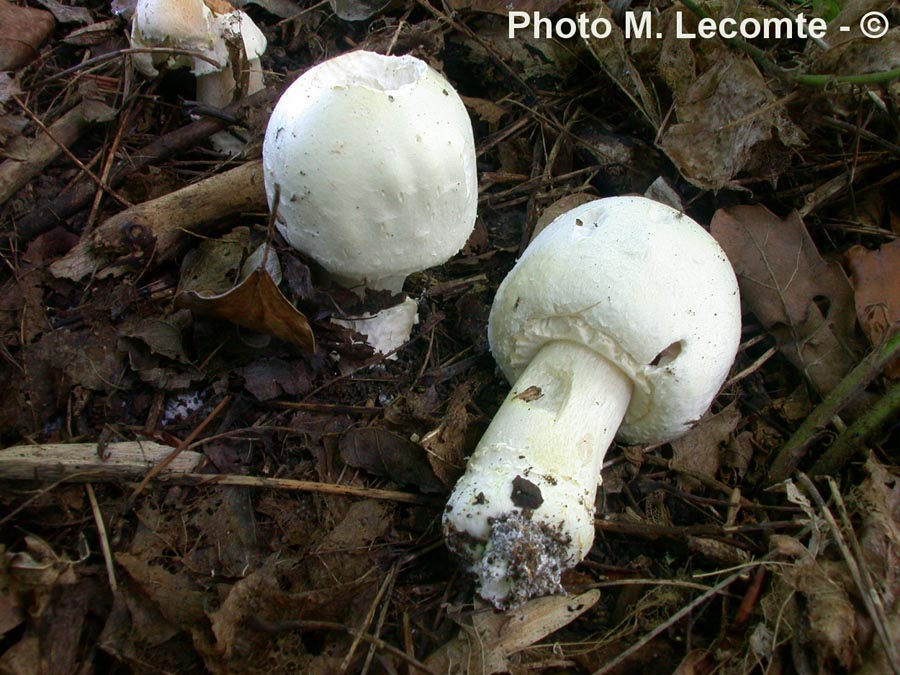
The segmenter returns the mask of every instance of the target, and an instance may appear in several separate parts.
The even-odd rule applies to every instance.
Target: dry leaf
[[[176,299],[177,306],[184,307],[201,314],[222,318],[249,329],[271,335],[311,352],[315,352],[315,338],[306,317],[284,297],[267,272],[258,269],[232,290],[213,296],[202,296],[195,292],[182,293]]]
[[[55,28],[55,20],[49,12],[28,7],[20,7],[12,4],[6,0],[0,0],[0,71],[14,70],[25,65],[37,57],[39,47]]]
[[[677,100],[676,109],[677,123],[668,127],[659,144],[686,179],[701,188],[719,190],[743,170],[751,168],[763,153],[768,154],[777,140],[788,146],[797,146],[803,143],[803,134],[787,117],[755,65],[749,58],[723,50],[712,67],[695,80]]]
[[[447,673],[494,673],[509,672],[511,664],[510,657],[533,645],[552,633],[564,627],[594,606],[600,598],[600,590],[593,589],[576,596],[547,596],[534,599],[515,609],[500,613],[492,610],[484,603],[478,603],[474,612],[465,614],[448,612],[461,628],[459,636],[442,646],[427,659],[426,663],[434,672]]]
[[[716,415],[707,413],[700,422],[685,435],[671,442],[673,453],[673,467],[711,478],[716,478],[720,466],[723,448],[743,417],[735,401]],[[688,476],[682,476],[681,481],[685,490],[690,491],[699,487],[699,481]]]
[[[405,437],[380,427],[351,428],[342,435],[339,444],[340,453],[343,461],[349,465],[379,476],[384,476],[402,485],[414,485],[424,492],[444,492],[445,488],[434,474],[422,447]]]
[[[711,232],[726,252],[737,274],[744,303],[775,338],[782,353],[809,380],[820,395],[827,394],[857,362],[852,289],[840,266],[822,259],[798,215],[793,213],[783,220],[761,206],[740,206],[716,211],[711,224]]]
[[[437,428],[423,436],[420,442],[427,452],[427,459],[435,474],[448,489],[454,485],[464,470],[469,428],[469,414],[467,408],[472,399],[472,383],[466,382],[455,389],[447,405],[447,411]]]
[[[855,246],[848,251],[848,264],[855,293],[856,312],[860,324],[873,346],[879,346],[900,328],[900,239],[883,245],[878,251],[871,251],[861,246]],[[892,379],[900,379],[900,358],[886,366],[885,373]]]
[[[373,16],[383,9],[388,4],[387,0],[328,0],[332,9],[339,18],[348,21],[361,21],[369,18]]]

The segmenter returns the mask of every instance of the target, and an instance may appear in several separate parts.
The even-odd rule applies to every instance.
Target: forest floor
[[[127,2],[35,0],[30,10],[0,1],[0,130],[0,442],[0,674],[119,673],[419,673],[900,674],[900,483],[896,471],[900,441],[900,189],[900,15],[895,4],[874,0],[799,4],[659,2],[649,6],[569,0],[250,1],[244,8],[267,37],[265,90],[219,111],[195,104],[195,79],[184,69],[148,79],[133,70]],[[708,414],[683,438],[657,446],[614,446],[608,454],[598,499],[595,543],[586,560],[562,576],[566,592],[499,613],[476,597],[474,581],[444,546],[440,518],[451,487],[509,388],[488,350],[487,320],[495,290],[537,230],[553,215],[589,198],[640,193],[675,206],[709,229],[728,255],[740,285],[744,314],[738,359]],[[266,122],[281,91],[306,69],[330,57],[358,48],[419,57],[444,74],[463,98],[474,125],[479,181],[479,218],[467,245],[446,264],[408,277],[404,291],[419,304],[419,324],[393,359],[374,354],[330,318],[352,298],[273,233],[258,168]],[[688,38],[703,17],[763,20],[803,13],[823,19],[824,35],[816,38]],[[510,38],[510,8],[559,20],[585,15],[610,29],[608,37],[545,38],[521,29]],[[248,254],[266,242],[281,264],[280,286],[259,268],[238,283]],[[244,148],[232,157],[217,151],[208,137],[237,123]],[[629,12],[651,11],[652,34],[625,37]]]

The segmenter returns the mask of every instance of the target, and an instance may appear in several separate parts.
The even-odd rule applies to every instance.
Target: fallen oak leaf
[[[789,119],[757,67],[748,56],[725,51],[718,54],[712,66],[692,83],[677,100],[677,121],[667,127],[658,143],[687,181],[701,188],[717,190],[727,185],[742,171],[775,171],[774,167],[761,165],[760,159],[783,151],[785,146],[796,147],[804,144],[804,133]]]
[[[820,395],[829,393],[858,361],[852,288],[841,267],[821,258],[799,215],[794,211],[783,220],[762,206],[739,206],[717,211],[712,219],[711,233],[725,251],[735,270],[745,304],[776,339],[780,351],[805,376]]]

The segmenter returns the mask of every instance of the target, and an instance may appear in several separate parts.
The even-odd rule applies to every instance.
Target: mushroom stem
[[[567,341],[551,341],[541,348],[514,385],[468,462],[466,472],[455,486],[443,518],[449,547],[468,561],[480,584],[480,594],[500,608],[515,606],[533,596],[559,592],[561,572],[581,561],[590,549],[594,535],[594,503],[601,476],[602,462],[631,401],[632,381],[610,361],[589,348]]]

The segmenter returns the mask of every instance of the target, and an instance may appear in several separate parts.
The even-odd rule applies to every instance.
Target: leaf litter
[[[26,51],[0,38],[0,56],[17,64],[0,82],[0,170],[10,170],[17,138],[37,137],[86,97],[97,124],[67,144],[80,165],[61,152],[0,207],[5,236],[0,284],[0,432],[5,444],[95,442],[99,459],[119,442],[147,439],[203,454],[190,479],[151,483],[129,511],[132,485],[93,474],[91,485],[3,482],[0,551],[0,673],[78,672],[347,673],[441,672],[896,673],[900,620],[895,562],[900,529],[895,422],[870,438],[831,483],[803,478],[773,485],[765,478],[772,458],[829,392],[841,392],[847,374],[895,333],[898,320],[896,77],[896,27],[879,41],[862,37],[858,21],[870,11],[890,12],[887,2],[860,0],[802,10],[829,12],[825,39],[739,42],[675,38],[678,13],[690,29],[699,20],[685,4],[453,1],[445,5],[337,0],[320,4],[267,0],[246,6],[271,43],[263,62],[271,85],[353,46],[420,56],[442,70],[466,98],[479,147],[480,219],[471,243],[448,265],[409,277],[406,290],[419,304],[421,323],[393,362],[380,359],[332,319],[389,305],[386,293],[359,297],[330,285],[317,268],[269,232],[258,189],[248,189],[237,209],[157,237],[145,212],[138,238],[115,219],[130,201],[138,206],[255,160],[271,98],[243,122],[252,137],[244,156],[225,160],[195,137],[175,72],[152,84],[132,78],[121,59],[91,59],[122,49],[127,3],[48,4],[66,24],[57,36],[37,21]],[[563,578],[568,595],[538,599],[506,614],[486,610],[473,599],[473,583],[440,542],[443,499],[508,390],[489,354],[485,330],[491,297],[527,241],[567,203],[645,190],[710,226],[738,273],[745,313],[742,352],[713,409],[685,438],[659,447],[620,447],[611,456],[598,502],[597,541],[586,561]],[[584,12],[613,22],[608,40],[506,34],[512,9],[563,19]],[[813,439],[803,470],[865,409],[889,401],[897,360]],[[775,4],[706,4],[711,16],[779,17]],[[623,12],[648,10],[661,38],[625,36]],[[97,257],[82,254],[97,241],[112,242],[113,279]],[[73,255],[79,273],[53,276]],[[165,414],[179,400],[183,414]]]

